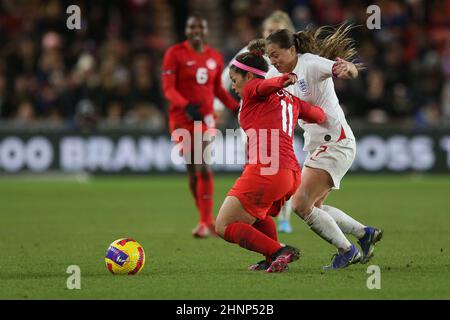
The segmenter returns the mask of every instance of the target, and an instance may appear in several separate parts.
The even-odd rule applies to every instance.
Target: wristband
[[[331,69],[332,73],[332,75],[334,78],[338,78],[337,73],[336,75],[335,69],[336,63],[334,63],[332,67],[332,71]]]

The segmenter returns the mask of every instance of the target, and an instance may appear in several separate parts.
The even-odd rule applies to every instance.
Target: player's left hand
[[[188,117],[192,119],[194,121],[202,121],[203,119],[203,117],[199,110],[199,105],[190,103],[186,106],[185,111]]]
[[[350,76],[351,63],[343,59],[338,57],[332,68],[332,72],[333,76],[337,78],[348,79],[352,79],[351,74]]]

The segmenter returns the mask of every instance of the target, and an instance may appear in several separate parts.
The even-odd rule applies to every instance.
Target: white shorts
[[[330,175],[334,183],[333,189],[340,189],[340,182],[346,173],[351,167],[356,155],[356,144],[355,140],[346,138],[338,142],[333,142],[325,143],[309,153],[304,163],[304,166],[321,169],[327,171]]]

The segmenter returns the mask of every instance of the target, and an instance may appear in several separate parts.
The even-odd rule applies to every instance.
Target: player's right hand
[[[294,73],[290,73],[286,76],[289,77],[284,81],[283,86],[286,87],[287,87],[296,83],[297,81],[297,75]]]
[[[186,115],[194,121],[202,121],[203,117],[199,110],[199,105],[189,103],[186,107],[185,109]]]

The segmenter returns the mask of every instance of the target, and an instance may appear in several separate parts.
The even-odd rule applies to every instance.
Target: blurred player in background
[[[276,10],[262,22],[262,34],[263,38],[266,38],[275,31],[283,29],[287,29],[293,32],[296,30],[287,12]],[[290,219],[292,209],[291,206],[291,199],[289,199],[282,208],[278,217],[278,231],[284,233],[291,233],[292,229]],[[231,80],[229,76],[230,63],[224,70],[222,73],[222,79],[224,86],[227,90],[231,90]],[[216,101],[214,106],[216,111],[219,115],[223,113],[220,111],[224,109],[223,105]],[[244,47],[238,52],[234,58],[243,53],[248,51],[247,47]],[[269,70],[274,67],[270,65],[270,61],[265,55],[265,58],[269,66]],[[241,129],[241,133],[245,142],[246,140],[244,132]]]
[[[294,128],[299,117],[311,122],[325,122],[325,114],[321,109],[300,100],[282,89],[295,83],[297,78],[294,74],[287,74],[268,80],[264,78],[269,66],[264,58],[264,41],[253,41],[249,46],[249,52],[243,53],[236,57],[230,68],[233,89],[241,96],[240,125],[247,135],[247,163],[242,174],[230,190],[221,207],[216,222],[216,232],[228,242],[239,244],[243,248],[263,254],[266,259],[248,268],[252,270],[265,270],[269,272],[282,272],[288,270],[288,263],[299,258],[299,250],[290,246],[285,246],[278,242],[276,227],[271,216],[277,216],[286,200],[290,198],[300,184],[300,167],[294,153],[293,146]],[[260,159],[261,153],[276,157],[276,167],[273,173],[264,173],[273,163],[265,164]],[[272,134],[276,135],[276,140],[271,138]],[[263,130],[267,135],[260,134]]]
[[[176,44],[169,48],[164,56],[162,72],[163,93],[170,103],[169,110],[169,128],[171,133],[175,130],[181,128],[189,130],[192,138],[194,131],[194,121],[201,122],[200,130],[203,132],[210,128],[215,128],[215,120],[213,112],[213,100],[216,95],[224,105],[233,110],[238,110],[238,102],[222,87],[221,76],[224,63],[220,53],[206,44],[206,38],[208,31],[207,20],[195,13],[188,18],[185,29],[186,41]],[[213,176],[210,168],[203,158],[200,164],[195,164],[193,160],[194,145],[192,142],[190,150],[183,150],[183,155],[185,159],[189,178],[189,186],[200,214],[200,222],[193,231],[194,237],[204,238],[214,234],[213,199]],[[207,146],[207,142],[202,142],[202,153]]]
[[[302,176],[302,183],[294,195],[292,205],[295,212],[309,225],[312,230],[324,239],[336,246],[338,253],[333,256],[331,264],[325,268],[339,269],[360,261],[365,264],[372,256],[375,243],[381,239],[382,231],[372,227],[367,227],[337,208],[323,204],[330,191],[339,188],[341,180],[352,164],[355,157],[356,149],[355,138],[337,98],[332,77],[344,79],[355,79],[358,75],[358,66],[348,61],[356,55],[353,42],[348,34],[352,27],[343,23],[338,29],[323,27],[315,31],[311,28],[295,33],[285,29],[272,33],[266,40],[268,56],[276,70],[272,68],[267,77],[277,77],[281,74],[293,72],[298,75],[300,81],[286,89],[293,95],[312,104],[322,106],[327,116],[327,122],[320,124],[313,124],[303,121],[298,122],[304,130],[304,149],[310,153],[305,161]],[[361,247],[362,253],[345,237],[344,233],[355,235]]]

